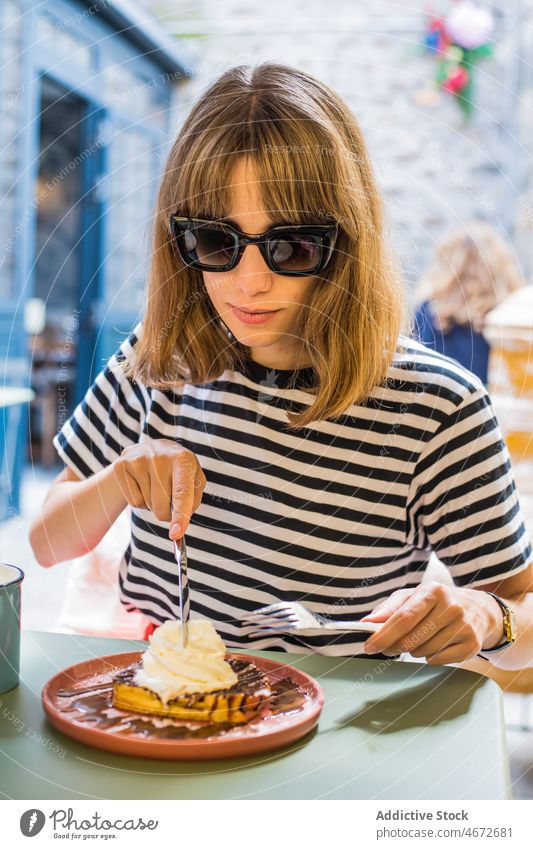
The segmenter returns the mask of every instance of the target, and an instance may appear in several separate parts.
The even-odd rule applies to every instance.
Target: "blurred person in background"
[[[487,222],[473,221],[451,231],[437,245],[436,254],[419,285],[415,298],[414,335],[424,344],[442,354],[452,357],[476,375],[486,385],[490,346],[482,333],[485,316],[511,293],[525,284],[511,245]]]

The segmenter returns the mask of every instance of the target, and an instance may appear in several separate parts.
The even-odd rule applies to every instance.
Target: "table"
[[[94,656],[146,648],[146,642],[22,630],[21,685],[0,697],[0,795],[15,799],[452,799],[511,799],[501,691],[493,681],[475,673],[452,667],[432,667],[425,664],[364,658],[341,658],[273,652],[256,653],[293,664],[317,678],[324,689],[326,702],[317,730],[285,750],[255,757],[193,763],[126,757],[85,746],[55,730],[42,711],[39,694],[46,681],[62,668]]]

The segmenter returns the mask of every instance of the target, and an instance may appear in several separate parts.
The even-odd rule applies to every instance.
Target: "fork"
[[[299,633],[313,631],[318,633],[328,631],[340,633],[353,631],[374,632],[378,630],[383,623],[332,620],[328,617],[314,613],[302,604],[297,602],[286,602],[282,601],[256,609],[243,617],[242,623],[246,625],[258,625],[257,630],[249,632],[248,636],[254,637],[274,634],[279,632],[290,633]]]

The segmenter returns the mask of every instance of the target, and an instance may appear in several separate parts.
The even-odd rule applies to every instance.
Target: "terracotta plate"
[[[252,662],[267,675],[274,693],[270,706],[258,717],[244,725],[224,728],[212,724],[188,722],[119,710],[112,706],[112,679],[114,674],[139,661],[142,650],[89,659],[67,668],[50,679],[42,689],[42,704],[47,717],[55,727],[67,735],[90,746],[132,756],[173,760],[201,760],[255,755],[285,746],[305,736],[316,725],[324,703],[323,691],[315,679],[294,667],[275,661],[250,655],[227,653],[227,659],[238,658]]]

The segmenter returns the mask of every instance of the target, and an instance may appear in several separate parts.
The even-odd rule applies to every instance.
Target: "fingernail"
[[[169,534],[172,536],[176,535],[180,536],[181,534],[181,527],[179,523],[173,523],[170,528]]]
[[[365,653],[374,653],[374,648],[372,644],[366,643],[364,645],[364,649]]]

